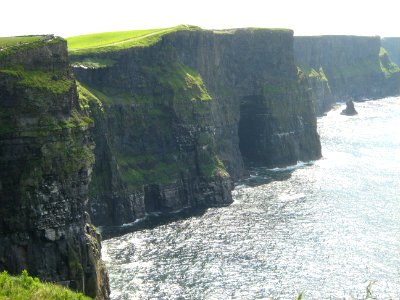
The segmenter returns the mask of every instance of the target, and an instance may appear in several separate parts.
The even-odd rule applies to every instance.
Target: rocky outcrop
[[[387,51],[392,62],[398,65],[399,67],[400,63],[400,37],[387,37],[381,39],[381,44],[383,48]]]
[[[353,116],[359,113],[355,110],[354,102],[352,100],[348,100],[346,103],[346,107],[341,113],[342,115]]]
[[[20,44],[10,47],[5,47],[0,50],[0,271],[5,270],[13,274],[18,274],[24,269],[43,280],[59,283],[98,299],[108,299],[109,290],[107,274],[100,259],[100,238],[85,212],[85,206],[88,199],[88,190],[94,157],[93,151],[94,145],[88,130],[92,121],[82,115],[78,100],[75,82],[70,72],[67,53],[66,42],[62,39],[51,36],[38,37],[34,42]]]
[[[314,77],[313,74],[323,72],[323,78],[327,80],[330,88],[331,96],[325,88],[322,95],[316,90],[318,112],[321,114],[325,111],[329,110],[332,104],[337,101],[372,99],[398,94],[400,83],[399,70],[392,68],[388,69],[383,66],[381,52],[380,37],[344,36],[314,36],[312,37],[295,37],[294,50],[295,48],[295,57],[297,65],[304,70],[307,75]],[[319,89],[321,85],[321,80],[317,80]]]
[[[300,160],[316,159],[321,155],[313,102],[306,76],[295,67],[293,55],[293,32],[289,30],[270,30],[252,29],[217,31],[198,30],[183,30],[163,36],[157,43],[147,47],[134,47],[118,51],[108,51],[89,54],[77,54],[72,56],[75,75],[82,85],[80,89],[81,98],[87,99],[87,113],[96,121],[92,132],[96,143],[96,162],[90,187],[90,209],[92,217],[96,224],[120,224],[132,221],[148,213],[156,211],[170,211],[186,207],[222,205],[231,203],[232,180],[245,175],[244,163],[267,166],[282,166],[295,163]]]

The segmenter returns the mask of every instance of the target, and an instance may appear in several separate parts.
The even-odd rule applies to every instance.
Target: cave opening
[[[265,132],[265,121],[266,113],[264,97],[260,95],[244,96],[240,102],[240,118],[238,126],[239,148],[245,163],[250,164],[261,162],[264,156],[263,152],[264,146],[263,147]]]

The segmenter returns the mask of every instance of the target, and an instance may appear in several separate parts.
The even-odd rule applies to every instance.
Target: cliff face
[[[398,87],[400,82],[398,78],[398,69],[393,72],[388,72],[382,66],[380,58],[380,37],[344,36],[317,36],[313,37],[295,37],[295,41],[294,46],[296,63],[309,75],[322,72],[330,87],[331,96],[325,87],[323,95],[317,96],[318,112],[321,113],[329,109],[332,104],[336,101],[342,101],[350,99],[358,100],[384,97],[398,93]]]
[[[88,187],[94,159],[93,150],[94,145],[88,134],[87,130],[92,121],[81,114],[75,84],[69,69],[66,42],[60,38],[48,37],[38,37],[37,41],[2,48],[0,52],[0,270],[6,270],[13,274],[19,273],[26,268],[29,273],[46,281],[57,282],[100,299],[107,299],[109,292],[107,275],[100,259],[100,245],[99,236],[93,228],[84,209],[88,198]]]
[[[200,30],[183,30],[163,36],[158,42],[148,47],[135,47],[119,51],[72,55],[75,75],[82,85],[80,95],[88,100],[87,111],[95,122],[93,132],[96,145],[96,160],[91,187],[90,211],[96,224],[119,224],[132,221],[150,212],[175,210],[184,207],[223,205],[231,203],[232,178],[239,178],[245,173],[243,162],[267,166],[283,166],[302,160],[314,159],[320,157],[320,146],[312,98],[305,77],[295,66],[293,56],[293,37],[291,31],[248,29],[216,32]]]
[[[385,38],[382,38],[381,41],[382,47],[387,51],[392,62],[398,65],[399,67],[400,63],[400,37],[389,37]]]

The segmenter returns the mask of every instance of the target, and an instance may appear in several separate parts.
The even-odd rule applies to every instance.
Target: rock
[[[346,102],[346,108],[343,110],[342,110],[341,114],[343,115],[352,116],[358,114],[358,113],[355,109],[354,104],[352,100],[350,100]]]
[[[80,90],[86,95],[98,95],[97,99],[91,99],[88,114],[96,122],[92,130],[96,146],[96,158],[90,190],[89,208],[93,222],[98,225],[116,225],[131,222],[147,213],[157,211],[168,212],[187,207],[226,205],[232,202],[231,192],[232,182],[246,174],[244,163],[252,163],[265,166],[283,166],[320,157],[321,152],[312,98],[305,76],[294,64],[293,47],[293,32],[289,30],[240,29],[228,31],[183,30],[166,35],[157,43],[148,47],[139,47],[103,54],[104,58],[116,62],[98,69],[81,67],[86,59],[96,59],[96,54],[71,56],[76,77],[89,91]]]
[[[335,103],[344,99],[352,99],[356,100],[369,99],[376,99],[400,94],[400,71],[390,60],[381,49],[381,41],[379,36],[370,37],[362,36],[338,36],[297,36],[294,40],[295,59],[297,65],[307,71],[313,92],[316,98],[316,110],[319,115],[331,109]],[[320,76],[322,71],[324,76]],[[329,91],[326,85],[326,83],[329,87]]]
[[[53,241],[53,242],[57,239],[56,235],[56,231],[54,229],[50,228],[49,229],[45,229],[45,235],[46,239],[50,240],[48,241]]]
[[[25,269],[32,275],[49,282],[60,282],[97,299],[109,299],[108,277],[100,258],[100,236],[85,232],[85,204],[88,199],[89,176],[94,162],[93,145],[87,129],[89,121],[81,112],[78,100],[75,82],[68,65],[66,40],[50,36],[31,44],[12,48],[8,54],[0,56],[0,257],[0,271],[6,270],[12,274],[18,274]]]

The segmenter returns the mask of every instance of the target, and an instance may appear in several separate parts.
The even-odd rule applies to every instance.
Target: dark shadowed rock
[[[93,221],[98,224],[106,225],[127,223],[154,211],[170,212],[185,207],[206,207],[231,204],[232,181],[246,174],[244,163],[273,167],[294,164],[300,160],[305,161],[319,158],[321,154],[319,137],[317,133],[314,106],[306,77],[294,64],[293,47],[293,32],[289,30],[238,29],[221,31],[195,30],[183,30],[163,36],[160,41],[148,47],[136,47],[114,52],[90,54],[72,54],[75,76],[96,99],[92,99],[88,113],[95,121],[93,133],[96,144],[96,159],[90,191],[91,195],[89,205]],[[86,67],[85,62],[96,60],[113,62],[100,68]]]
[[[355,109],[354,102],[351,100],[350,100],[346,102],[346,108],[343,110],[342,110],[341,114],[343,115],[352,116],[358,114],[358,113]]]
[[[93,150],[94,146],[88,130],[91,125],[91,120],[82,115],[78,101],[76,86],[68,65],[66,41],[59,38],[47,37],[41,41],[7,49],[0,54],[0,271],[6,270],[12,274],[17,274],[26,269],[32,275],[46,281],[59,283],[98,299],[108,299],[109,291],[107,273],[100,258],[101,254],[100,237],[85,215],[85,206],[88,199],[88,188],[94,160]]]

